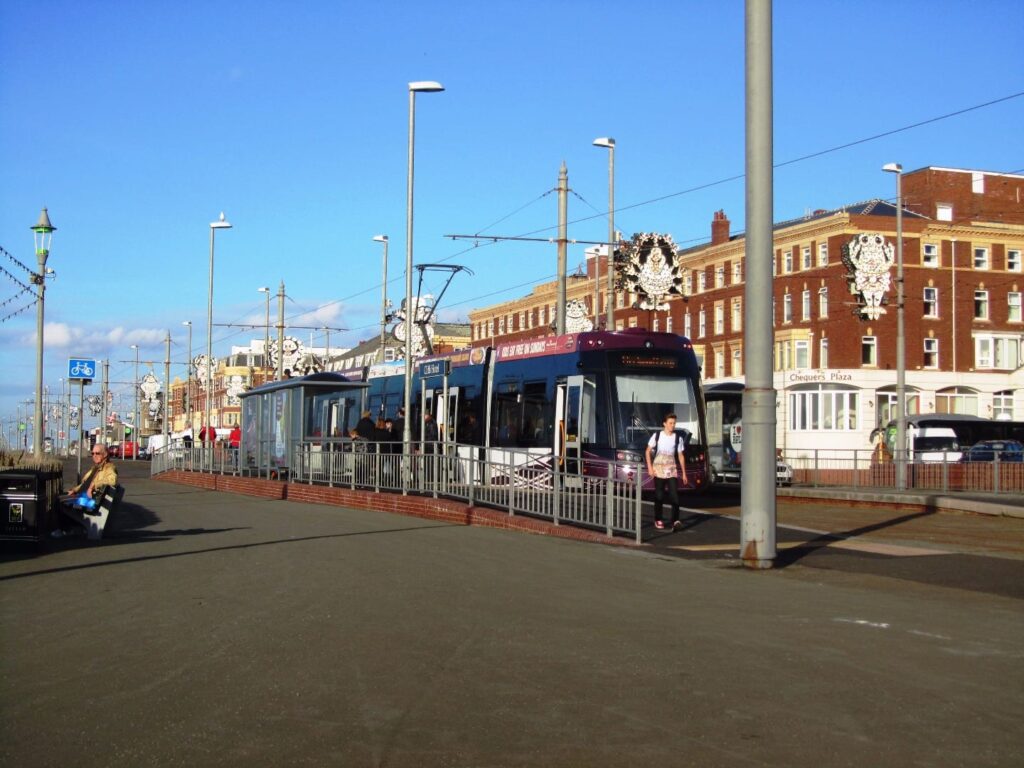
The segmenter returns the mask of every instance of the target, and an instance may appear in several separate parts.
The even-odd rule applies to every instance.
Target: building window
[[[945,414],[955,414],[978,415],[978,394],[970,389],[962,387],[953,387],[936,393],[935,403],[936,413]]]
[[[670,333],[673,332],[673,319],[670,315],[666,319],[666,332]]]
[[[819,367],[824,369],[828,367],[828,338],[821,338],[819,345]]]
[[[788,293],[784,295],[784,310],[783,323],[791,323],[793,318],[792,305],[792,295]]]
[[[546,308],[547,307],[543,306],[539,308],[539,324],[542,326],[546,325]]]
[[[620,319],[621,320],[616,320],[615,325],[615,329],[620,331],[624,329],[623,321]]]
[[[693,285],[692,274],[686,274],[684,278],[684,294],[688,295],[692,294],[692,287]]]
[[[791,250],[789,250],[784,253],[784,260],[783,273],[786,274],[793,272],[793,254]]]
[[[798,340],[794,342],[795,362],[795,367],[799,369],[804,369],[810,367],[809,354],[810,342],[806,340]]]
[[[933,243],[925,243],[922,247],[922,266],[933,268],[937,268],[939,265],[939,254],[938,245]]]
[[[1022,263],[1021,250],[1017,249],[1013,249],[1006,252],[1006,270],[1013,272],[1022,272]]]
[[[703,293],[706,289],[706,272],[702,269],[698,274],[698,293]]]
[[[877,340],[875,336],[864,336],[862,339],[862,366],[877,367]]]
[[[974,319],[981,320],[988,320],[989,316],[989,308],[988,291],[982,290],[976,290],[974,293]]]
[[[688,311],[684,316],[683,336],[689,338],[692,334],[692,327],[691,316]]]
[[[698,316],[698,337],[703,338],[706,333],[706,314],[704,309],[700,309]]]
[[[950,204],[936,203],[936,220],[940,221],[951,222],[953,219],[953,206]]]
[[[974,249],[973,263],[975,269],[982,270],[989,270],[989,252],[988,248],[983,248],[979,247]]]
[[[924,317],[931,318],[939,318],[938,295],[938,289],[933,287],[925,287],[923,290]]]
[[[1022,322],[1022,296],[1021,292],[1009,292],[1007,295],[1008,317],[1008,322]]]
[[[1004,335],[986,334],[974,336],[975,348],[975,369],[986,369],[1013,370],[1020,366],[1020,336],[1005,334]]]
[[[816,390],[791,392],[789,396],[789,427],[795,431],[853,431],[858,429],[859,415],[859,392],[845,389],[826,389],[827,385],[822,385]]]
[[[981,172],[972,172],[972,192],[975,194],[984,194],[984,174]]]
[[[802,293],[802,321],[808,321],[811,319],[811,294],[810,290],[804,290]]]
[[[734,333],[738,333],[742,331],[742,300],[738,297],[732,299],[731,308],[731,331]]]
[[[827,287],[821,287],[818,292],[819,298],[819,318],[827,318],[829,309],[828,302],[828,291]]]
[[[724,333],[724,305],[719,301],[714,308],[714,314],[715,334],[720,335]]]
[[[659,332],[660,324],[659,317],[655,316],[652,323],[652,332]]]
[[[490,338],[494,336],[494,322],[492,318],[487,321],[487,329],[486,336]]]
[[[923,341],[923,350],[924,354],[923,367],[929,369],[937,369],[939,366],[939,343],[938,339],[932,338],[925,338]]]
[[[735,284],[742,282],[742,266],[740,261],[738,259],[732,263],[732,283]],[[1018,256],[1019,258],[1019,251]]]
[[[637,326],[637,316],[633,316],[629,318],[628,323],[628,327],[631,328],[636,328]]]
[[[725,271],[724,266],[720,266],[715,269],[715,287],[720,288],[724,287],[725,281]]]
[[[775,257],[773,254],[772,261],[772,275],[773,277],[777,275],[777,262]]]
[[[715,372],[716,378],[723,378],[725,375],[725,358],[724,351],[720,350],[715,353]]]
[[[829,256],[828,251],[828,242],[823,242],[818,244],[818,265],[819,267],[828,265]]]
[[[499,335],[503,335],[506,331],[506,322],[504,316],[499,318],[498,331]]]
[[[810,246],[806,246],[801,249],[801,266],[803,270],[812,269],[812,255]]]
[[[877,405],[877,425],[886,426],[891,420],[895,419],[898,413],[898,395],[893,392],[879,392],[876,397]],[[920,413],[920,394],[907,390],[906,395],[906,403],[905,410],[908,415]]]
[[[742,350],[733,350],[732,355],[731,375],[735,377],[739,377],[743,375],[742,370]]]
[[[1013,420],[1013,390],[1004,390],[993,393],[993,418],[1004,420]]]

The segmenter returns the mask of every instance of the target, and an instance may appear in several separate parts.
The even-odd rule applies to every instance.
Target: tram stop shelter
[[[319,451],[348,439],[349,431],[354,428],[360,416],[368,383],[348,380],[343,374],[325,372],[266,384],[242,393],[242,428],[239,469],[241,474],[285,479],[290,468],[299,466],[304,453]]]

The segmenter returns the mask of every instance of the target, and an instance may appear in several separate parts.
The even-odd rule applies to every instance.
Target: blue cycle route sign
[[[88,359],[71,358],[68,362],[68,379],[72,379],[91,380],[95,378],[96,368],[96,360]]]

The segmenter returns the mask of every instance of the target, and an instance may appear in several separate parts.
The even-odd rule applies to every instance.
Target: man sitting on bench
[[[93,464],[80,483],[74,486],[61,501],[61,509],[62,513],[84,527],[88,527],[83,515],[94,513],[106,488],[116,486],[118,482],[118,474],[115,466],[109,457],[107,447],[98,443],[92,449],[91,453]],[[64,532],[58,529],[53,532],[54,537],[62,536]]]

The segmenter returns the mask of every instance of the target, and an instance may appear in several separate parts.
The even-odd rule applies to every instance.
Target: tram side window
[[[546,382],[525,383],[523,410],[519,444],[523,447],[552,444],[552,405],[547,396],[547,387]]]
[[[515,392],[496,393],[494,405],[492,436],[492,443],[501,447],[510,447],[518,444],[521,406],[519,393]]]

